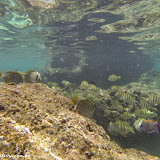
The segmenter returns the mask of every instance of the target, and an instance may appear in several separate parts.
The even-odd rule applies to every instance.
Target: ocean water
[[[0,64],[1,72],[5,72],[9,70],[26,72],[28,69],[36,70],[48,78],[49,81],[54,81],[60,83],[64,80],[68,80],[79,85],[84,80],[91,81],[98,86],[104,88],[111,86],[107,79],[108,75],[116,74],[122,76],[121,80],[116,83],[120,85],[126,84],[137,80],[141,74],[148,70],[152,69],[153,63],[150,56],[143,54],[141,50],[138,50],[135,44],[119,38],[122,37],[133,36],[135,33],[129,33],[113,32],[108,34],[104,33],[99,33],[97,32],[103,25],[115,23],[124,19],[124,15],[116,15],[106,12],[90,13],[80,17],[82,18],[76,22],[56,20],[56,22],[45,22],[49,15],[45,15],[44,19],[40,20],[36,17],[32,19],[33,15],[29,15],[30,13],[19,6],[16,1],[7,1],[9,2],[2,1],[3,8],[1,11],[1,25],[0,29],[1,33],[1,55]],[[96,39],[92,39],[93,35]],[[96,18],[98,22],[94,21]],[[135,53],[130,53],[132,51]]]
[[[152,0],[144,1],[146,0],[139,1],[135,0],[127,1],[120,0],[114,1],[99,0],[87,1],[45,0],[39,4],[39,0],[35,3],[30,0],[25,0],[21,1],[15,0],[0,0],[0,72],[4,73],[8,71],[18,71],[25,72],[29,70],[36,70],[42,75],[42,79],[47,76],[47,82],[56,82],[60,85],[64,79],[79,86],[84,80],[97,86],[103,89],[107,89],[113,85],[126,85],[133,82],[137,82],[144,73],[155,70],[157,74],[160,72],[160,49],[159,45],[160,41],[159,24],[160,20],[159,15],[160,2]],[[129,146],[143,150],[151,154],[160,156],[159,152],[158,143],[160,139],[159,135],[154,136],[150,136],[148,141],[144,137],[145,144],[140,146],[138,142]],[[114,74],[122,77],[121,79],[113,83],[108,81],[108,77]],[[159,83],[155,77],[150,77],[149,82],[155,80],[155,83]],[[144,147],[153,144],[152,150]],[[54,1],[54,5],[49,5]],[[153,140],[155,145],[151,141]]]
[[[37,70],[42,73],[45,69],[48,59],[46,55],[47,55],[47,50],[44,44],[44,40],[34,36],[35,30],[36,32],[37,27],[35,27],[29,26],[29,27],[22,30],[13,27],[13,28],[5,30],[1,29],[1,39],[1,57],[0,64],[1,72],[6,72],[10,70],[13,71],[21,70],[19,71],[25,72],[30,69]]]

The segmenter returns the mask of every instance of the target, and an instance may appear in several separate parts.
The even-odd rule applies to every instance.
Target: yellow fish
[[[115,126],[120,135],[125,136],[130,132],[135,133],[133,129],[128,122],[119,120],[118,119],[115,123]]]
[[[78,99],[76,95],[74,94],[72,99],[69,104],[73,106],[78,104]]]
[[[136,103],[136,99],[129,94],[130,93],[125,93],[121,91],[120,91],[116,93],[116,96],[122,100],[124,100],[124,101],[129,103],[130,104],[135,104]]]
[[[149,95],[149,99],[148,97],[149,102],[157,105],[158,104],[160,104],[160,97],[155,95],[151,95],[150,97]]]
[[[110,82],[114,82],[118,80],[119,79],[121,79],[121,76],[119,76],[112,74],[114,75],[110,75],[108,79]]]

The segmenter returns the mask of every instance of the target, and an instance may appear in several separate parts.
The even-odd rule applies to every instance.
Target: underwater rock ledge
[[[109,137],[105,132],[103,128],[88,118],[82,116],[74,112],[69,104],[70,99],[55,91],[47,87],[46,85],[38,83],[25,83],[16,85],[12,84],[6,84],[2,82],[0,85],[0,120],[1,124],[0,131],[0,155],[5,156],[12,156],[12,159],[22,156],[26,159],[49,159],[68,160],[73,159],[77,160],[86,159],[116,159],[120,160],[139,159],[154,160],[159,158],[134,149],[122,149],[115,143],[111,141]]]

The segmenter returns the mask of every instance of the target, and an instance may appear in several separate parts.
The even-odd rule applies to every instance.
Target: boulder
[[[38,83],[25,83],[16,85],[14,84],[6,84],[2,82],[0,84],[0,120],[1,124],[0,131],[0,154],[2,158],[11,157],[15,159],[18,157],[24,157],[27,159],[40,159],[71,160],[92,159],[96,160],[109,159],[125,160],[134,159],[142,159],[153,160],[158,158],[134,149],[123,149],[110,139],[103,128],[88,118],[78,114],[73,107],[69,105],[70,99],[69,99],[56,91],[49,88],[46,85]]]

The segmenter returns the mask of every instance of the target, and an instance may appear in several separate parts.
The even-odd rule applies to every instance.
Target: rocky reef
[[[123,149],[110,139],[103,128],[88,118],[76,113],[69,103],[71,99],[69,99],[55,90],[48,88],[46,85],[38,83],[25,83],[16,85],[12,83],[10,84],[6,84],[2,82],[0,85],[0,120],[1,122],[0,151],[2,159],[6,159],[6,156],[16,159],[18,157],[24,157],[27,159],[67,159],[65,160],[72,159],[119,159],[125,160],[134,159],[146,159],[151,160],[158,159],[157,157],[151,156],[143,152],[132,149]]]

